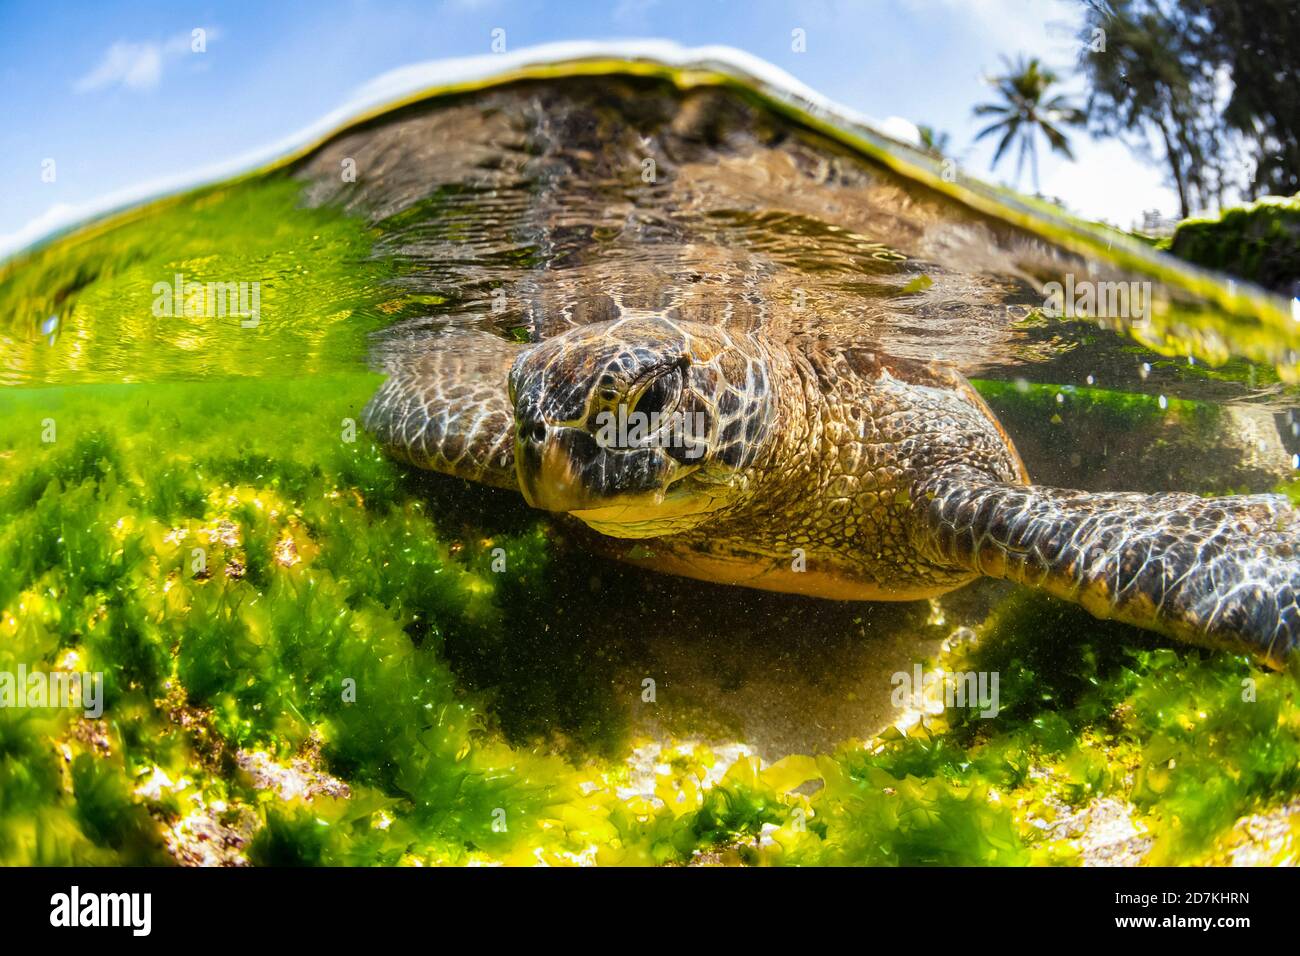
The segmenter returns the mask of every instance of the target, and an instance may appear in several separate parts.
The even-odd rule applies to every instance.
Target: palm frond
[[[1020,55],[1014,61],[1003,55],[1004,73],[987,80],[999,96],[1001,102],[982,102],[973,107],[973,115],[999,118],[976,133],[975,142],[997,133],[1002,134],[991,163],[996,168],[1009,148],[1018,141],[1015,182],[1019,184],[1026,160],[1030,160],[1036,190],[1038,186],[1038,152],[1036,138],[1041,129],[1052,150],[1073,159],[1067,136],[1060,127],[1084,125],[1087,114],[1062,94],[1048,95],[1059,79],[1057,73],[1036,58]]]

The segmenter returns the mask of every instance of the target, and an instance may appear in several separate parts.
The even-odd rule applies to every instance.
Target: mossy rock
[[[1158,246],[1189,263],[1230,273],[1290,296],[1300,295],[1300,194],[1293,197],[1266,197],[1248,206],[1230,208],[1216,218],[1190,218],[1179,224],[1173,236]]]

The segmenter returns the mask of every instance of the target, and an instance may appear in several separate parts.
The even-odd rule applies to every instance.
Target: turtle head
[[[734,502],[746,485],[745,475],[771,431],[773,408],[769,374],[759,353],[742,350],[722,329],[653,316],[622,319],[577,327],[523,352],[510,370],[509,385],[515,420],[515,462],[520,488],[531,506],[574,514],[597,530],[616,537],[647,537],[680,532],[706,521],[710,515]]]

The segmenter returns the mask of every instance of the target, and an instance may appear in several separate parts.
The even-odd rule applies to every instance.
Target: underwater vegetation
[[[0,708],[0,860],[7,864],[206,862],[353,864],[504,862],[681,863],[717,857],[755,863],[1073,863],[1097,853],[1088,816],[1116,815],[1130,836],[1109,850],[1158,863],[1216,859],[1244,841],[1267,859],[1295,859],[1293,815],[1265,853],[1246,840],[1238,820],[1282,808],[1300,792],[1300,729],[1292,675],[1261,672],[1244,661],[1169,646],[1046,598],[1020,592],[1002,600],[972,640],[956,642],[937,665],[1002,674],[999,718],[953,709],[828,753],[790,756],[770,764],[683,738],[638,769],[633,752],[646,744],[616,706],[581,705],[546,688],[602,698],[571,675],[600,665],[533,650],[538,626],[569,591],[575,563],[543,518],[525,512],[480,524],[473,494],[449,479],[436,494],[384,458],[362,432],[349,442],[343,429],[372,391],[373,375],[303,380],[8,390],[0,400],[0,669],[103,671],[103,717],[62,710]],[[484,654],[529,671],[517,686],[475,662]],[[594,621],[592,639],[617,648],[620,628]],[[41,421],[58,422],[57,441],[41,443]]]
[[[373,237],[363,225],[334,211],[301,208],[300,185],[283,176],[269,176],[255,183],[227,184],[160,201],[31,252],[0,268],[0,327],[5,353],[0,384],[32,382],[154,381],[257,374],[268,368],[292,369],[300,376],[355,368],[356,351],[366,332],[385,325],[396,307],[382,282],[395,271],[389,263],[368,257]],[[275,319],[248,329],[238,321],[218,321],[178,300],[162,322],[155,311],[158,282],[170,287],[178,277],[188,285],[240,280],[257,282],[260,313]],[[48,336],[72,340],[52,349]]]
[[[298,209],[296,184],[275,176],[170,201],[151,215],[47,247],[0,277],[10,387],[0,391],[0,670],[102,672],[103,712],[0,706],[0,864],[442,864],[1004,864],[1296,862],[1300,813],[1300,721],[1296,678],[1100,621],[1050,598],[1003,588],[960,629],[920,605],[921,631],[946,643],[925,668],[1000,673],[1001,701],[996,720],[969,709],[911,710],[881,733],[770,761],[689,708],[648,721],[642,685],[620,661],[673,626],[723,640],[696,585],[597,560],[511,496],[407,470],[385,458],[356,422],[379,377],[360,372],[365,333],[401,310],[363,226],[334,212]],[[164,331],[148,315],[153,281],[179,271],[194,279],[261,275],[268,320],[255,330],[180,316]],[[1200,428],[1214,424],[1200,406],[1077,389],[1065,405],[1134,429],[1174,417]],[[1059,408],[1055,389],[980,384],[1001,413]],[[221,234],[220,253],[198,236],[194,215]],[[57,314],[59,350],[34,329]],[[669,618],[658,598],[684,595]]]

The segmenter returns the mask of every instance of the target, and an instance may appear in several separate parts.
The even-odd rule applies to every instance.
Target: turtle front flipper
[[[1279,670],[1300,656],[1300,514],[1282,496],[1262,495],[1203,498],[1186,494],[1095,493],[1006,484],[963,474],[929,479],[916,487],[913,534],[918,548],[934,560],[1035,587],[1079,604],[1099,618],[1111,618],[1196,644],[1248,654]]]
[[[485,332],[463,330],[409,333],[388,337],[374,350],[375,365],[389,376],[363,411],[363,423],[390,454],[415,466],[499,487],[518,490],[514,461],[514,413],[508,397],[507,379],[512,363],[523,348]]]

